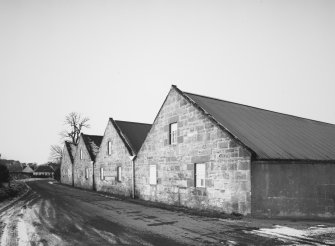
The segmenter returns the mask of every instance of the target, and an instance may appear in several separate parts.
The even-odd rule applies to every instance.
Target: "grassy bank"
[[[10,199],[20,195],[21,194],[26,191],[27,187],[23,182],[17,181],[12,181],[10,185],[10,187],[0,187],[0,203],[8,199]]]

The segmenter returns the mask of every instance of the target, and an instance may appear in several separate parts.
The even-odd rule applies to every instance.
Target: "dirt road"
[[[13,205],[0,213],[1,245],[111,245],[296,245],[300,244],[309,245],[334,245],[327,235],[335,232],[334,227],[315,227],[323,230],[323,237],[318,234],[314,237],[295,232],[291,235],[278,236],[278,228],[274,227],[268,230],[261,229],[254,227],[255,223],[247,220],[235,221],[209,218],[187,215],[180,212],[175,212],[141,205],[119,200],[115,198],[105,197],[96,193],[72,188],[48,181],[35,181],[27,183],[31,189],[28,193]]]

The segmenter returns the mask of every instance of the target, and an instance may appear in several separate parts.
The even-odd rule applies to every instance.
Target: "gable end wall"
[[[61,165],[61,170],[60,168],[61,174],[61,183],[69,185],[71,185],[73,184],[72,179],[73,179],[72,174],[72,164],[66,145],[64,145],[63,152],[62,160]]]
[[[95,167],[95,182],[97,190],[113,194],[124,196],[131,196],[132,176],[132,163],[129,158],[129,153],[118,133],[111,122],[109,121],[107,126],[105,132],[98,155],[97,155]],[[121,165],[122,175],[121,182],[117,181],[117,167]],[[108,141],[112,141],[112,151],[111,155],[108,155]],[[100,168],[104,168],[104,179],[101,181]]]
[[[171,89],[168,96],[157,117],[141,149],[135,162],[136,170],[136,195],[142,199],[178,205],[200,209],[210,209],[229,213],[234,212],[249,214],[251,209],[250,198],[250,164],[251,156],[250,152],[240,145],[225,132],[210,121],[207,117],[175,90]],[[206,163],[206,173],[205,188],[196,188],[194,182],[194,167],[195,163]],[[178,122],[178,144],[174,146],[169,144],[169,124]],[[149,185],[149,167],[152,163],[157,167],[157,185]]]
[[[82,137],[81,137],[79,142],[74,160],[74,186],[86,189],[88,189],[92,190],[93,188],[93,167],[92,163],[91,158],[88,152],[85,144]],[[89,175],[87,180],[85,177],[85,169],[88,168],[89,172]],[[84,159],[80,160],[80,149],[82,149],[83,154],[83,158]]]

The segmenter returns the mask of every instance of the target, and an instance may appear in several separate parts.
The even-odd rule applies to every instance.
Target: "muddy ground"
[[[30,189],[26,194],[12,205],[0,210],[0,238],[1,245],[146,245],[335,245],[335,225],[330,222],[270,220],[259,220],[247,218],[239,220],[212,218],[186,214],[179,211],[171,211],[121,200],[117,198],[108,197],[92,192],[65,186],[49,180],[27,182]]]

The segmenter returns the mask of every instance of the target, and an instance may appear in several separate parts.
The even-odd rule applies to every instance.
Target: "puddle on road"
[[[258,235],[263,237],[276,238],[281,241],[289,243],[294,242],[299,244],[318,245],[335,245],[335,227],[326,227],[321,225],[314,227],[310,227],[304,230],[297,229],[284,226],[277,225],[272,228],[261,228],[256,230],[248,231],[244,230],[247,233]]]

